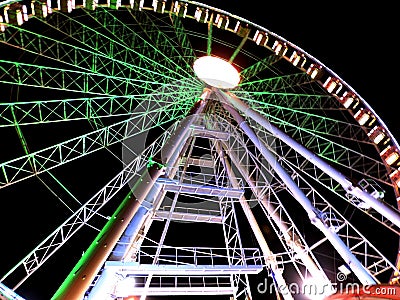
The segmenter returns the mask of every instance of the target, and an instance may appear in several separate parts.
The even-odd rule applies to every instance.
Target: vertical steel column
[[[298,259],[303,263],[307,270],[316,281],[316,285],[322,288],[325,292],[329,293],[334,291],[335,289],[323,270],[318,267],[315,262],[309,255],[304,247],[299,240],[301,239],[294,232],[293,235],[289,235],[289,230],[286,224],[282,220],[281,216],[276,212],[276,208],[269,203],[265,198],[260,196],[255,182],[249,175],[240,163],[238,157],[233,155],[229,155],[233,163],[245,179],[253,193],[259,200],[268,213],[270,217],[274,222],[279,229],[282,235],[285,239],[287,245],[295,252]]]
[[[259,139],[255,133],[240,114],[231,106],[229,104],[233,99],[217,89],[213,89],[220,101],[229,112],[239,125],[242,130],[251,140],[274,170],[286,185],[293,195],[294,198],[300,203],[307,213],[312,224],[316,226],[327,238],[355,274],[362,284],[368,285],[371,284],[376,284],[376,280],[372,276],[363,266],[336,233],[331,230],[323,221],[319,214],[319,212],[312,204],[303,192],[296,184],[282,166],[278,162],[275,157]]]
[[[294,299],[282,274],[282,270],[280,270],[278,263],[274,254],[270,249],[268,244],[264,237],[262,232],[252,211],[244,195],[239,198],[239,202],[243,210],[263,254],[264,259],[266,264],[270,267],[275,279],[277,283],[277,288],[281,289],[278,292],[282,293],[284,299],[289,300]],[[219,154],[220,158],[223,163],[227,173],[228,177],[232,184],[235,189],[239,189],[239,183],[234,175],[230,164],[225,153],[220,145],[216,144],[216,148]]]

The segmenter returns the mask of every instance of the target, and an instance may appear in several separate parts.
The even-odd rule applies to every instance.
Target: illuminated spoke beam
[[[290,93],[270,91],[267,90],[259,92],[250,92],[243,90],[237,90],[234,94],[250,103],[256,104],[260,107],[265,108],[272,106],[278,107],[279,106],[286,106],[291,109],[306,109],[310,110],[313,109],[317,111],[324,109],[332,109],[332,107],[329,108],[329,104],[333,103],[328,101],[338,101],[331,97],[326,95],[312,94],[306,94]],[[265,96],[268,97],[266,102]]]
[[[261,72],[265,70],[270,68],[275,62],[279,61],[282,57],[277,55],[271,55],[267,57],[257,61],[257,62],[243,70],[240,74],[242,79],[243,84]]]
[[[285,128],[289,134],[294,135],[298,134],[298,131],[319,132],[325,136],[330,135],[351,140],[358,140],[359,142],[370,143],[367,138],[364,129],[359,125],[336,120],[325,116],[324,111],[328,110],[343,110],[337,104],[337,100],[331,97],[319,95],[290,94],[272,93],[268,94],[268,101],[259,95],[253,97],[245,92],[238,91],[235,95],[241,95],[240,98],[247,102],[251,107],[266,116],[274,123]],[[301,128],[292,124],[302,124]],[[284,119],[276,116],[285,116]],[[365,138],[361,141],[360,136]]]
[[[169,77],[175,77],[177,80],[191,78],[195,76],[186,72],[183,69],[176,66],[164,65],[158,62],[165,60],[165,54],[160,52],[136,33],[132,32],[130,34],[122,32],[115,32],[116,35],[124,35],[126,41],[130,41],[127,45],[120,43],[88,26],[77,21],[77,18],[72,18],[67,15],[56,13],[49,16],[46,23],[52,25],[59,30],[93,50],[113,58],[150,70],[159,69],[159,73]],[[119,29],[126,30],[125,26],[118,26]]]
[[[98,73],[109,76],[116,77],[134,78],[137,80],[157,81],[158,82],[176,80],[176,76],[172,77],[167,76],[163,73],[159,73],[152,70],[141,67],[142,63],[135,65],[116,59],[113,57],[109,57],[102,53],[97,52],[63,42],[58,39],[53,39],[34,32],[28,31],[19,26],[9,25],[14,31],[7,30],[0,34],[0,42],[43,57],[56,60],[80,69],[88,71],[91,73]]]
[[[41,243],[0,279],[2,282],[12,274],[16,274],[18,270],[26,275],[18,282],[17,287],[20,285],[42,265],[67,241],[81,228],[85,225],[89,224],[90,219],[97,214],[102,207],[106,204],[124,187],[132,180],[136,177],[140,175],[140,171],[145,167],[149,159],[159,152],[162,146],[171,134],[171,131],[166,131],[161,135],[139,155],[127,165],[101,189],[93,196]],[[171,129],[173,130],[177,123]]]
[[[263,95],[248,93],[245,91],[238,91],[234,93],[247,103],[254,109],[263,113],[263,115],[268,117],[271,121],[280,126],[285,126],[286,130],[291,134],[296,131],[306,129],[310,131],[322,131],[324,135],[331,134],[336,136],[341,135],[345,136],[345,133],[349,133],[348,138],[353,139],[355,134],[362,131],[361,127],[342,122],[341,132],[335,132],[334,129],[338,127],[339,121],[332,119],[327,119],[325,115],[317,115],[327,109],[332,110],[337,104],[337,100],[331,97],[320,95],[313,95],[289,93],[264,92]],[[292,124],[302,123],[301,128]],[[346,127],[348,129],[344,133],[342,130]],[[266,102],[265,96],[268,97]],[[336,110],[340,110],[338,106]],[[325,125],[329,122],[329,126]]]
[[[327,105],[331,104],[333,103],[328,101],[338,101],[331,97],[326,95],[312,94],[306,94],[290,93],[270,91],[266,90],[261,92],[250,92],[243,90],[237,90],[234,94],[243,99],[247,100],[245,101],[266,109],[270,107],[270,106],[274,107],[285,106],[291,109],[297,109],[312,110],[312,109],[317,111],[325,109],[333,109]],[[268,98],[264,99],[266,95]]]
[[[0,82],[12,84],[53,89],[98,95],[127,95],[147,93],[151,94],[153,90],[162,87],[164,83],[154,82],[150,82],[128,78],[121,78],[92,73],[57,68],[0,60]]]
[[[242,81],[239,86],[241,88],[247,92],[252,95],[263,95],[268,94],[272,92],[288,92],[288,90],[294,92],[293,88],[299,86],[308,84],[313,81],[307,74],[301,73],[292,74],[283,76],[268,78],[261,79],[250,81],[244,82]]]
[[[171,18],[173,27],[175,31],[177,40],[178,47],[180,47],[184,57],[187,59],[189,64],[192,65],[196,57],[193,48],[190,43],[184,27],[182,23],[181,18],[173,14],[170,14]]]
[[[327,103],[335,104],[336,99],[317,95],[314,96],[289,94],[282,94],[272,93],[268,98],[268,103],[261,97],[252,97],[248,94],[240,98],[245,101],[253,108],[269,118],[271,121],[280,126],[284,126],[289,133],[294,135],[299,130],[306,130],[310,132],[322,133],[325,135],[339,136],[346,139],[355,140],[366,143],[370,143],[366,138],[365,132],[361,126],[357,124],[353,124],[335,119],[326,117],[323,113],[317,114],[328,109],[341,111],[340,107],[334,108],[327,108]],[[302,124],[301,128],[292,124]],[[284,119],[276,116],[285,116]],[[360,136],[365,138],[361,141]],[[238,95],[244,93],[235,93]]]
[[[0,103],[0,127],[14,126],[14,121],[21,125],[67,121],[87,119],[94,119],[118,116],[127,116],[135,114],[134,110],[138,102],[155,100],[161,105],[170,103],[172,101],[165,101],[162,96],[176,97],[177,92],[160,92],[159,94],[127,96],[120,96],[100,97],[56,100],[6,103]],[[13,120],[12,109],[14,110],[15,120]],[[154,97],[160,97],[156,100],[152,99]]]
[[[149,38],[152,43],[153,48],[149,51],[156,51],[159,55],[157,61],[159,62],[163,62],[163,65],[167,66],[181,73],[180,69],[188,75],[193,75],[191,65],[189,65],[185,57],[178,50],[180,45],[171,43],[171,38],[164,33],[165,29],[158,29],[158,25],[153,20],[146,12],[140,10],[140,12],[129,10],[130,13],[143,31]],[[115,16],[108,10],[101,8],[103,9],[97,9],[90,14],[98,23],[107,24],[107,30],[114,36],[118,38],[120,42],[130,46],[131,36],[134,35],[138,35],[138,32],[134,31]],[[168,21],[170,22],[169,16]]]
[[[208,30],[207,47],[207,55],[211,55],[212,51],[212,32],[213,26],[212,22],[208,22]]]
[[[242,37],[241,43],[238,45],[234,52],[231,56],[229,60],[230,63],[232,63],[243,47],[247,40],[250,32],[250,30],[246,30],[245,34]]]
[[[0,188],[4,187],[47,171],[107,147],[114,144],[123,142],[124,140],[142,132],[180,118],[185,112],[189,111],[191,106],[195,100],[195,96],[190,96],[186,95],[180,99],[177,99],[172,103],[154,110],[150,113],[146,113],[99,129],[52,146],[0,164]],[[33,170],[31,164],[33,165]]]

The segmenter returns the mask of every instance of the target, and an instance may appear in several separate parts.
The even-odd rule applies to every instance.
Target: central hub
[[[209,56],[204,56],[197,59],[194,63],[193,67],[194,71],[198,78],[205,82],[207,84],[211,86],[223,89],[230,89],[234,88],[239,84],[240,80],[240,76],[237,70],[233,66],[232,64],[227,61],[217,57]]]

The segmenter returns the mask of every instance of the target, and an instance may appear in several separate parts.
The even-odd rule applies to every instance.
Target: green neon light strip
[[[98,234],[89,247],[84,253],[75,266],[63,282],[51,299],[57,299],[66,292],[66,290],[75,279],[75,273],[92,258],[94,252],[98,250],[98,242],[101,238],[103,236],[107,233],[110,228],[112,228],[114,224],[117,220],[117,216],[124,207],[128,201],[132,201],[131,199],[132,195],[132,191],[130,191],[110,218],[106,224]]]

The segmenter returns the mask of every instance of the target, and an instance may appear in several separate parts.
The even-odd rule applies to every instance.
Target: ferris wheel
[[[188,298],[202,296],[223,299],[350,299],[373,293],[375,298],[399,298],[399,250],[400,214],[398,205],[400,181],[400,147],[387,126],[365,99],[333,71],[306,51],[264,27],[224,10],[194,1],[146,0],[63,0],[42,2],[6,1],[0,3],[0,133],[3,142],[0,152],[1,237],[4,254],[0,260],[0,299],[156,299],[167,296]]]

